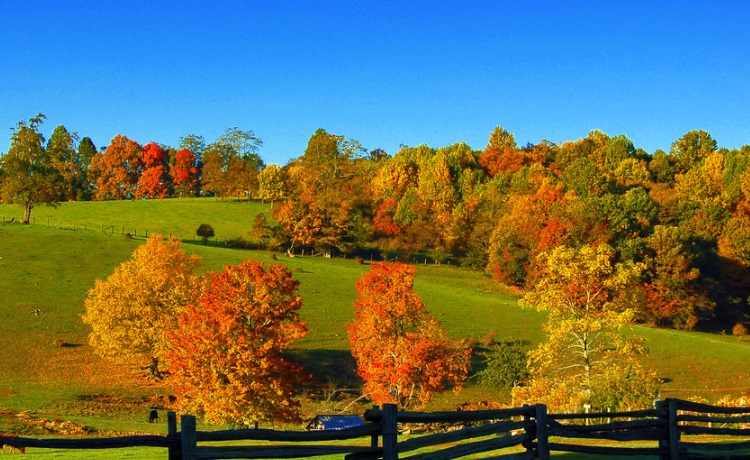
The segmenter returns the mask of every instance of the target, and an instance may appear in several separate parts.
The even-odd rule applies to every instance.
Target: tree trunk
[[[31,212],[33,208],[33,203],[28,201],[25,205],[25,210],[23,218],[21,219],[21,223],[24,224],[29,224],[30,220]]]

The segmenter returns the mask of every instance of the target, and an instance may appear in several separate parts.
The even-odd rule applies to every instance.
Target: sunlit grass
[[[105,278],[143,242],[145,231],[184,236],[186,251],[200,255],[204,261],[203,270],[217,270],[248,258],[268,263],[285,263],[299,282],[304,304],[301,314],[312,332],[294,346],[293,354],[304,361],[318,382],[352,372],[353,360],[348,352],[347,325],[352,319],[356,280],[369,269],[369,261],[359,265],[349,258],[325,259],[311,256],[287,258],[280,254],[275,262],[271,252],[236,250],[192,241],[197,226],[207,222],[215,228],[218,239],[239,237],[249,230],[256,212],[267,212],[268,205],[243,202],[223,202],[210,199],[129,202],[63,203],[59,208],[35,208],[37,225],[6,224],[0,227],[0,348],[4,352],[3,371],[0,375],[0,411],[32,411],[39,416],[72,420],[102,430],[138,431],[163,429],[146,423],[148,404],[133,410],[118,410],[111,406],[92,407],[81,402],[81,395],[109,395],[127,400],[167,395],[170,388],[143,378],[136,371],[115,366],[95,356],[87,343],[88,328],[80,319],[86,294],[97,278]],[[519,339],[532,346],[542,339],[543,314],[519,307],[515,296],[501,289],[482,274],[446,265],[418,265],[415,287],[429,310],[454,338],[479,340],[492,333],[500,340]],[[651,353],[644,360],[668,380],[662,397],[703,397],[711,403],[724,394],[738,394],[750,390],[750,343],[737,337],[634,327],[632,333],[644,336]],[[461,394],[449,392],[437,397],[431,408],[452,409],[464,401],[507,400],[507,391],[483,388],[470,381]],[[6,220],[20,212],[18,207],[0,206]],[[101,232],[101,226],[120,227],[119,231]],[[0,415],[0,430],[9,423]],[[124,238],[123,229],[136,238]]]

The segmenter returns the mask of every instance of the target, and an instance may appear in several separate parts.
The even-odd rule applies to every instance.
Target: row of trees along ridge
[[[367,152],[357,141],[319,129],[311,137],[305,152],[285,165],[265,165],[258,153],[262,143],[252,132],[231,128],[211,144],[196,135],[186,135],[175,148],[150,143],[143,146],[121,134],[99,152],[88,138],[81,139],[58,125],[47,143],[39,130],[44,119],[41,115],[15,127],[8,152],[0,160],[0,196],[4,202],[24,205],[26,223],[34,205],[69,200],[151,199],[175,196],[244,196],[273,202],[274,223],[258,215],[251,232],[271,246],[311,248],[323,252],[359,253],[375,247],[400,252],[428,251],[437,261],[451,258],[466,266],[484,270],[502,282],[523,288],[537,285],[548,253],[558,246],[577,248],[607,244],[612,248],[614,261],[643,264],[633,288],[634,319],[654,325],[692,330],[701,321],[719,320],[725,329],[749,319],[750,278],[745,275],[750,258],[750,147],[719,149],[716,141],[705,131],[691,131],[673,143],[669,151],[644,152],[623,135],[611,137],[597,130],[575,142],[517,145],[512,133],[495,127],[484,150],[474,150],[463,142],[439,148],[404,146],[392,156],[378,149]]]

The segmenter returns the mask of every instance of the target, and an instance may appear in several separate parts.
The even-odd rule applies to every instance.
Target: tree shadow
[[[349,351],[341,350],[313,349],[315,350],[301,350],[294,353],[293,357],[303,363],[305,370],[311,374],[314,381],[322,383],[334,383],[341,386],[361,385],[361,380],[357,373],[356,362]]]

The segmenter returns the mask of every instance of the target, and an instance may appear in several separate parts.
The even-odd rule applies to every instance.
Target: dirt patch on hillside
[[[70,421],[65,421],[61,419],[52,420],[41,417],[37,417],[26,411],[20,412],[4,411],[0,413],[0,431],[7,433],[13,433],[18,435],[33,436],[51,435],[64,436],[85,436],[95,433],[94,429],[87,426]]]

